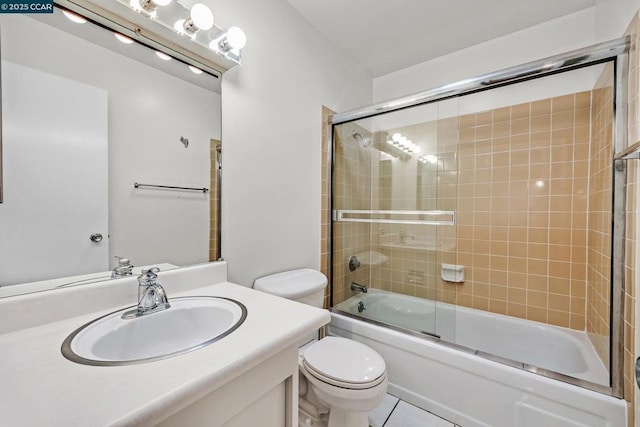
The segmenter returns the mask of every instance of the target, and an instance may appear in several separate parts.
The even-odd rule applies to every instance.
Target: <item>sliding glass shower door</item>
[[[332,306],[337,311],[470,350],[475,354],[538,373],[558,374],[594,384],[594,388],[611,386],[612,364],[621,362],[611,354],[614,325],[612,270],[616,265],[614,254],[613,202],[624,190],[624,159],[614,167],[614,62],[607,62],[493,88],[334,125]],[[614,175],[623,189],[614,195]]]
[[[443,285],[442,276],[461,281],[463,272],[455,266],[457,161],[456,152],[458,141],[458,101],[455,99],[334,127],[334,191],[333,204],[334,214],[333,303],[356,315],[428,336],[454,340],[455,309],[439,310],[436,301],[455,302],[455,292]],[[421,303],[408,306],[395,298],[394,294],[422,298]],[[358,284],[372,290],[365,295],[349,299],[358,289]]]

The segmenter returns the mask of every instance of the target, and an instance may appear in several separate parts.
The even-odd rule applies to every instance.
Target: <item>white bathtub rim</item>
[[[525,379],[532,375],[545,385],[544,388],[557,386],[571,392],[586,393],[591,396],[592,393],[624,402],[621,397],[613,396],[611,387],[607,387],[529,365],[481,352],[444,341],[412,331],[383,324],[379,322],[364,320],[353,315],[331,311],[332,320],[329,326],[329,333],[335,327],[350,333],[361,335],[383,344],[401,348],[418,356],[425,356],[438,362],[461,370],[473,375],[500,382],[505,385],[511,385],[513,376],[521,376]],[[470,365],[479,361],[495,368],[498,375],[489,375],[483,372],[475,372]],[[369,336],[366,332],[367,328],[373,328],[379,332],[388,334],[383,341],[376,337]],[[548,396],[554,391],[550,389],[537,394]]]
[[[522,325],[528,328],[543,329],[544,333],[559,336],[564,340],[573,342],[575,346],[582,350],[582,356],[587,368],[586,372],[563,373],[540,366],[496,354],[485,349],[472,347],[433,337],[434,341],[458,350],[517,368],[547,376],[584,387],[597,390],[599,392],[612,395],[612,391],[608,384],[609,375],[606,368],[595,352],[591,343],[584,332],[563,327],[495,313],[491,313],[465,307],[460,307],[447,303],[437,302],[438,305],[446,310],[451,309],[456,318],[456,329],[460,323],[457,318],[464,313],[471,313],[475,316],[481,316],[499,319],[515,325]],[[343,315],[384,327],[389,327],[395,330],[421,338],[430,337],[417,331],[393,325],[363,316],[341,310],[337,306],[331,310]],[[387,294],[396,298],[416,299],[416,297],[401,295],[395,293],[377,289],[371,289],[371,293],[378,294]],[[345,305],[350,308],[356,308],[356,300]],[[347,303],[351,299],[347,299],[342,304]],[[357,295],[364,298],[368,296]]]
[[[516,391],[519,395],[525,391],[536,399],[559,402],[578,411],[594,414],[609,414],[619,422],[610,425],[626,425],[627,407],[625,400],[607,394],[549,378],[488,360],[447,347],[432,340],[414,336],[382,326],[375,325],[333,312],[329,333],[355,339],[362,337],[365,343],[369,340],[380,345],[394,347],[442,365],[479,378],[485,381],[491,381]],[[427,410],[438,408],[440,416],[450,416],[452,421],[469,426],[487,426],[471,415],[467,415],[457,409],[456,405],[451,406],[412,392],[396,383],[392,370],[388,369],[390,386],[390,390],[396,390],[398,397],[411,397],[406,400]]]

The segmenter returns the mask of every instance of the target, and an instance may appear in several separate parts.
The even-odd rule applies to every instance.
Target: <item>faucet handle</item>
[[[149,285],[154,284],[156,279],[157,279],[157,273],[161,270],[157,267],[153,267],[153,268],[142,270],[142,274],[137,277],[141,285]]]
[[[118,256],[116,256],[114,257],[118,259],[118,263],[119,267],[132,267],[130,259]]]

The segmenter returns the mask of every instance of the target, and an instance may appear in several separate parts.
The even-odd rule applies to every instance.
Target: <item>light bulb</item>
[[[184,19],[180,19],[176,21],[173,26],[174,30],[180,34],[184,34],[185,30],[184,27],[185,21]]]
[[[214,18],[213,14],[209,8],[205,5],[201,3],[196,3],[191,9],[190,15],[191,19],[197,28],[203,30],[208,30],[212,28],[214,23]]]
[[[415,145],[413,149],[414,154],[415,153],[419,153],[421,150],[419,146],[417,145]]]
[[[219,38],[212,40],[209,44],[209,48],[217,52],[220,52],[220,45],[222,42],[223,38]]]
[[[126,36],[119,33],[114,33],[114,36],[121,42],[125,44],[131,44],[135,42],[130,38]]]
[[[172,0],[130,0],[130,6],[135,10],[139,10],[150,17],[155,18],[156,14],[156,11],[159,6],[167,6]]]
[[[164,53],[159,51],[155,51],[155,54],[161,59],[166,61],[171,60],[171,56],[168,55]]]
[[[238,27],[234,27],[228,28],[226,36],[227,42],[231,47],[231,48],[239,50],[246,46],[246,36],[243,30]]]
[[[193,66],[189,65],[189,69],[195,74],[202,74],[203,72],[203,71]]]
[[[399,142],[402,136],[400,133],[394,133],[392,136],[392,140],[395,142]]]
[[[399,141],[400,145],[405,146],[408,139],[406,136],[402,136]]]
[[[85,18],[75,13],[65,10],[61,12],[71,21],[75,23],[82,24],[86,23],[87,21]]]

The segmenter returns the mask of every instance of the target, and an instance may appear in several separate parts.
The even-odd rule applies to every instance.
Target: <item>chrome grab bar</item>
[[[455,225],[456,221],[456,214],[454,211],[434,210],[429,211],[411,210],[333,210],[333,221],[344,222],[381,223],[398,224],[435,225]]]

